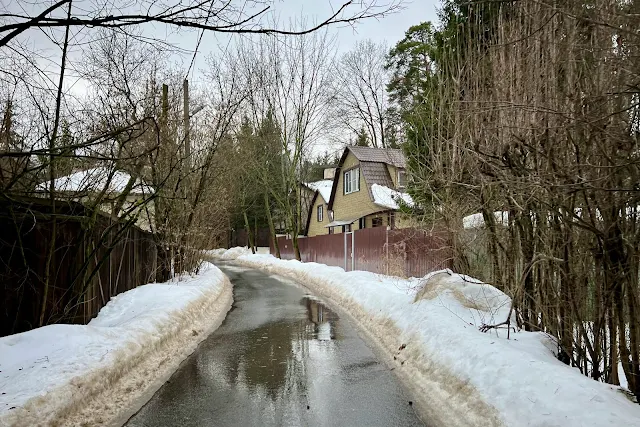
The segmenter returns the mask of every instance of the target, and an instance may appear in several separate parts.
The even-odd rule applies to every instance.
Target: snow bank
[[[411,281],[359,271],[345,273],[341,268],[312,263],[279,260],[269,255],[244,255],[237,258],[236,263],[259,268],[292,278],[348,312],[375,344],[385,349],[394,370],[409,387],[424,418],[434,425],[531,426],[604,426],[639,425],[640,406],[629,401],[616,387],[588,379],[574,369],[559,362],[552,353],[553,343],[543,334],[511,330],[511,339],[507,339],[505,329],[483,333],[478,330],[479,325],[497,323],[505,320],[510,308],[510,298],[498,290],[474,279],[445,270],[424,277],[425,286],[416,294]]]
[[[236,259],[240,256],[244,255],[248,255],[252,254],[251,250],[245,247],[235,247],[226,251],[221,255],[219,257],[224,260],[232,260]]]
[[[182,360],[196,349],[197,344],[222,322],[231,304],[232,294],[231,284],[221,271],[211,264],[205,263],[199,275],[181,277],[179,281],[144,285],[114,297],[88,325],[51,325],[0,339],[0,425],[23,426],[50,425],[99,425],[114,419],[124,410],[129,410],[139,396],[163,383],[157,381],[171,374]]]

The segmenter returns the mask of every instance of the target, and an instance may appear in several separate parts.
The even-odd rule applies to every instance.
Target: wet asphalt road
[[[346,320],[342,319],[300,288],[260,272],[221,265],[234,285],[234,307],[220,328],[204,341],[154,396],[151,401],[129,420],[127,427],[199,426],[422,426],[394,375],[376,357]]]

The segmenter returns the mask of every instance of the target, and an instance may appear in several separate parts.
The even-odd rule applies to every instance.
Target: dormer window
[[[406,174],[404,170],[398,170],[397,173],[397,187],[400,189],[404,189],[406,185]]]
[[[355,168],[348,171],[344,172],[343,176],[344,194],[349,194],[360,190],[360,179],[359,168]]]

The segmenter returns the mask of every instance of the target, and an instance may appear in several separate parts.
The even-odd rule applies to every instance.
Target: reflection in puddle
[[[315,338],[321,341],[327,341],[336,339],[332,331],[336,329],[332,327],[332,323],[336,322],[339,319],[338,316],[317,300],[309,297],[302,298],[302,304],[307,307],[308,315],[309,320],[314,324],[314,330]]]
[[[382,374],[373,355],[363,342],[357,338],[352,328],[313,296],[306,295],[298,288],[280,283],[277,279],[253,272],[229,273],[234,286],[234,304],[237,308],[228,314],[223,325],[203,343],[143,409],[128,422],[128,427],[153,427],[176,426],[186,427],[231,426],[254,427],[276,426],[379,425],[417,425],[413,422],[397,421],[415,418],[388,376]],[[342,420],[336,424],[334,418]]]
[[[253,329],[233,334],[236,351],[228,353],[224,364],[226,368],[223,372],[226,382],[231,385],[239,386],[252,394],[266,396],[272,401],[288,400],[291,396],[304,395],[307,387],[306,381],[309,357],[317,361],[330,360],[335,352],[335,340],[339,338],[337,323],[339,319],[337,315],[316,299],[304,296],[299,303],[306,308],[306,315],[298,315],[268,323]]]

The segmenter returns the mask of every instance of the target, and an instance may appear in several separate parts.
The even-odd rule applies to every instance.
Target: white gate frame
[[[347,261],[348,257],[347,250],[347,243],[348,235],[351,235],[351,271],[355,271],[355,260],[354,256],[355,246],[354,232],[352,231],[350,232],[344,232],[344,270],[347,271]]]

